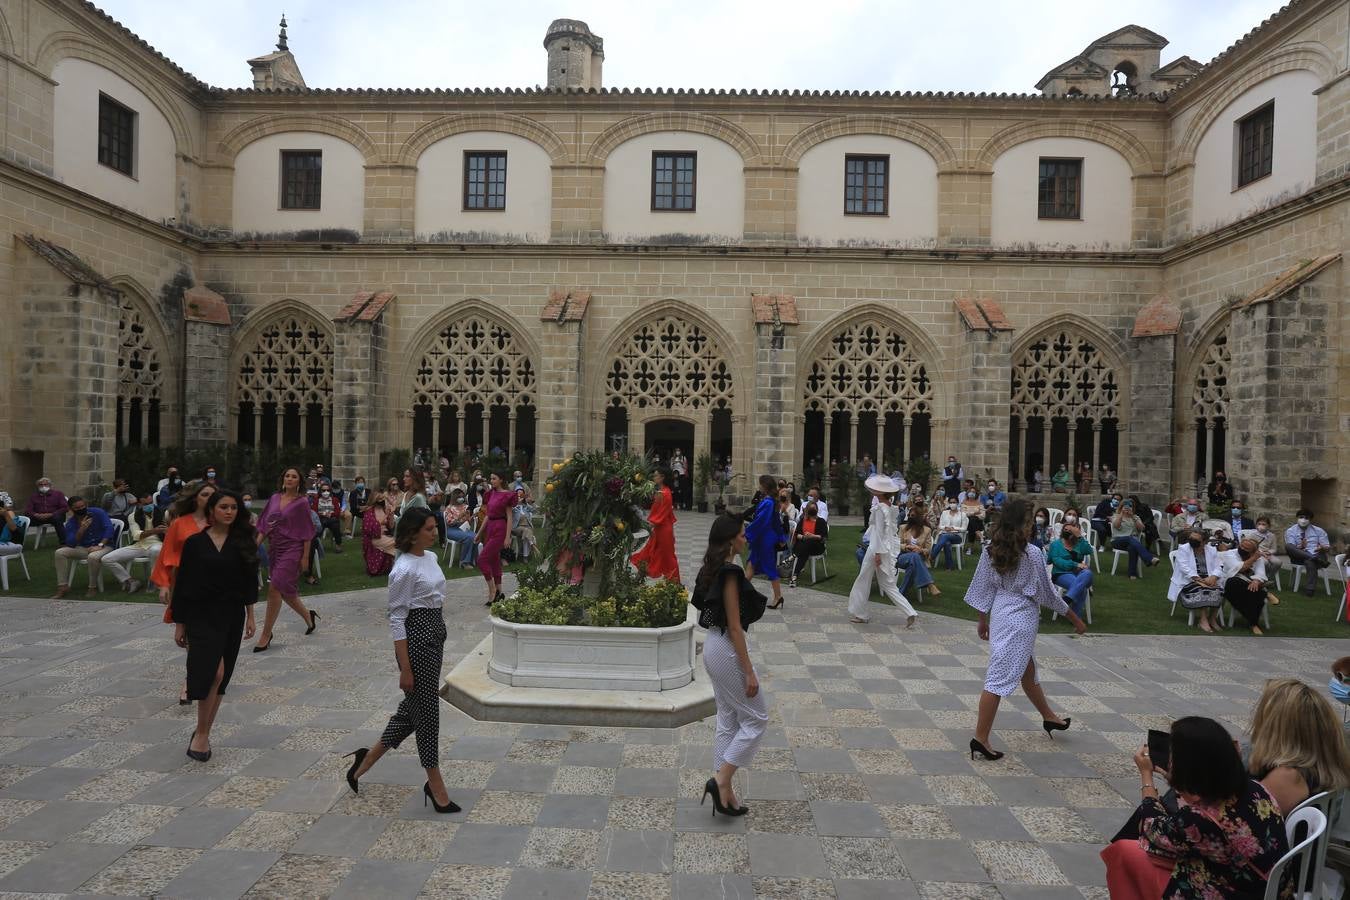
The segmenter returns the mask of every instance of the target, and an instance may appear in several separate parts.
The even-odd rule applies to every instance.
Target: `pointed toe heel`
[[[361,748],[346,756],[354,757],[354,761],[347,771],[346,776],[347,783],[354,793],[359,793],[359,782],[356,774],[368,753],[368,748]]]
[[[1047,720],[1043,720],[1043,728],[1053,741],[1053,732],[1058,731],[1063,731],[1068,730],[1071,724],[1071,717],[1066,717],[1062,724]]]
[[[457,813],[461,811],[460,807],[452,801],[448,800],[446,804],[442,805],[437,802],[427,782],[423,786],[424,804],[424,808],[429,800],[436,813],[441,814]]]
[[[987,760],[997,760],[1003,758],[1004,753],[1000,751],[993,751],[984,746],[979,740],[972,738],[969,745],[971,760],[974,760],[977,753]]]

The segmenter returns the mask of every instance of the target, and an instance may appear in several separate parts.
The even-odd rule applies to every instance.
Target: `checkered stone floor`
[[[749,816],[714,819],[697,801],[710,764],[710,721],[668,731],[479,723],[443,707],[442,768],[461,815],[439,817],[421,803],[422,774],[410,746],[380,762],[354,797],[345,787],[341,755],[375,739],[398,696],[381,589],[319,598],[320,630],[308,639],[288,611],[269,654],[244,653],[221,711],[209,764],[184,757],[195,714],[175,701],[184,663],[156,606],[0,598],[0,895],[75,894],[190,897],[366,896],[612,898],[1106,898],[1099,848],[1127,815],[1138,790],[1128,755],[1148,728],[1192,712],[1216,716],[1240,733],[1265,676],[1294,674],[1319,683],[1328,661],[1344,651],[1333,642],[1263,638],[1041,637],[1041,677],[1056,707],[1074,718],[1073,729],[1050,741],[1026,701],[1014,696],[1001,713],[994,743],[1009,752],[1001,762],[970,761],[966,750],[987,655],[971,624],[924,614],[910,633],[899,615],[881,608],[868,627],[848,624],[844,598],[800,589],[752,630],[752,649],[769,701],[772,723],[755,764],[741,779]],[[487,631],[478,581],[453,581],[447,665],[472,648]],[[685,513],[678,528],[683,566],[692,578],[710,518]]]

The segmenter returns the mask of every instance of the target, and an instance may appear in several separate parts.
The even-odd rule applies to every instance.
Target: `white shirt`
[[[964,534],[966,531],[969,523],[967,515],[959,507],[955,510],[944,509],[940,516],[939,525],[939,530],[950,529],[955,529],[957,533]]]
[[[399,553],[390,572],[388,605],[391,638],[396,641],[406,639],[405,623],[410,610],[422,608],[438,609],[443,606],[447,580],[441,569],[435,554],[428,550],[420,556],[410,553]]]

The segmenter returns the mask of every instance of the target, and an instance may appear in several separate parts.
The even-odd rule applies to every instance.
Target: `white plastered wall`
[[[809,149],[799,161],[798,217],[797,232],[801,239],[830,245],[853,242],[899,244],[927,242],[936,238],[938,210],[937,164],[924,149],[901,139],[876,135],[857,135],[829,139]],[[844,214],[845,156],[849,154],[889,155],[888,214],[884,216]]]
[[[69,58],[56,63],[52,76],[57,83],[54,93],[54,168],[57,179],[116,205],[157,221],[175,216],[176,146],[172,129],[163,113],[138,89],[110,70],[84,60]],[[98,162],[99,93],[105,94],[137,114],[133,143],[133,174],[129,176]]]
[[[550,238],[551,160],[543,148],[525,138],[501,132],[467,132],[438,141],[423,152],[417,162],[415,233],[424,237],[446,232],[453,234],[479,233],[484,236],[544,243]],[[466,151],[505,151],[507,155],[506,208],[502,210],[464,210],[463,193],[464,155]]]
[[[1111,147],[1092,141],[1076,138],[1040,138],[1016,145],[1002,154],[993,165],[991,239],[995,246],[1030,244],[1049,246],[1088,248],[1128,248],[1130,244],[1133,197],[1132,174],[1128,161]],[[1039,159],[1043,157],[1083,159],[1081,219],[1038,219]]]
[[[713,137],[690,132],[659,132],[633,138],[613,150],[607,158],[604,183],[603,228],[611,241],[622,242],[667,235],[683,235],[719,242],[737,243],[743,239],[745,191],[743,158],[733,147]],[[697,152],[695,211],[651,211],[652,155],[654,151]]]
[[[264,137],[244,147],[234,161],[233,227],[236,232],[281,233],[319,229],[350,229],[359,233],[363,226],[364,204],[364,160],[359,150],[340,138],[311,132],[287,132]],[[321,206],[319,210],[281,210],[281,154],[282,150],[322,150]]]
[[[1311,188],[1315,180],[1317,124],[1317,98],[1313,92],[1320,86],[1317,76],[1311,71],[1297,70],[1279,74],[1252,87],[1227,106],[1206,130],[1197,147],[1193,182],[1192,225],[1196,230],[1204,230],[1239,218],[1278,198],[1290,196]],[[1274,99],[1275,126],[1271,174],[1238,189],[1236,175],[1237,122]]]

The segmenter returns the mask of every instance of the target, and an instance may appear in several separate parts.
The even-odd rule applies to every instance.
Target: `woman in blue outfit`
[[[762,497],[755,509],[752,520],[744,529],[749,550],[749,560],[746,569],[747,580],[757,573],[762,573],[768,578],[772,586],[774,603],[767,608],[773,609],[782,608],[783,602],[777,560],[777,549],[779,544],[786,542],[787,536],[782,527],[782,519],[778,511],[778,493],[776,479],[767,475],[761,475],[759,481]]]

